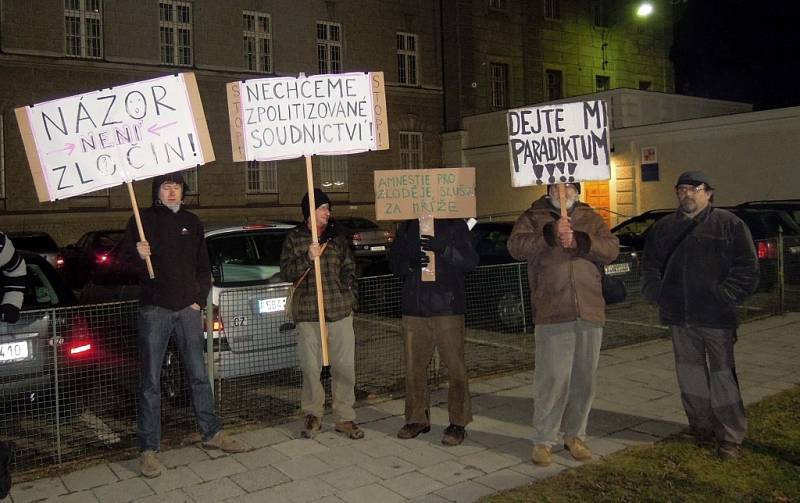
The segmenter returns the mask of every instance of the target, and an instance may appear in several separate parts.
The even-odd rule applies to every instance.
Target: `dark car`
[[[775,239],[781,232],[784,236],[794,239],[800,236],[800,226],[784,210],[744,207],[725,208],[740,218],[748,227],[754,241],[761,271],[759,290],[768,290],[774,287],[777,281],[778,249]],[[629,246],[638,252],[642,252],[649,232],[655,222],[667,215],[674,213],[676,209],[658,209],[647,211],[623,222],[612,228],[612,232],[619,238],[621,244]],[[785,256],[786,281],[794,283],[800,282],[797,271],[800,260],[800,248],[788,247]]]
[[[24,231],[18,231],[16,232],[10,232],[5,234],[11,239],[15,249],[31,252],[39,255],[46,259],[53,267],[59,268],[63,262],[58,245],[52,237],[46,232],[32,231],[28,232]]]
[[[91,376],[100,356],[97,338],[92,329],[89,317],[77,311],[65,309],[76,304],[76,300],[71,290],[48,262],[37,254],[21,251],[21,255],[27,266],[26,286],[20,319],[16,324],[0,323],[0,396],[5,399],[21,398],[28,402],[34,401],[37,397],[51,393],[58,372],[62,393],[72,390],[79,380],[85,383],[92,380]]]
[[[110,251],[124,237],[124,230],[113,229],[111,230],[98,230],[85,233],[76,243],[66,246],[62,251],[63,265],[60,270],[69,285],[75,289],[81,288],[90,278],[94,271],[107,266]]]
[[[753,209],[770,209],[786,211],[793,220],[800,225],[800,199],[781,199],[777,200],[757,200],[740,203],[736,208]]]
[[[386,254],[394,239],[393,233],[380,227],[377,223],[367,219],[358,217],[347,217],[343,218],[335,218],[335,223],[340,231],[344,233],[356,257],[375,256],[382,256]]]

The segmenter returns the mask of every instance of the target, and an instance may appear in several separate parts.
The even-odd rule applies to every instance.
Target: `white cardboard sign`
[[[507,115],[512,186],[517,187],[588,180],[604,180],[610,178],[610,144],[607,109],[605,101],[597,100],[585,102],[552,104],[538,107],[510,110]]]
[[[255,79],[228,84],[228,95],[234,160],[278,160],[314,155],[347,154],[388,148],[388,136],[386,132],[386,109],[382,72],[370,73],[353,73]]]
[[[185,169],[213,161],[214,157],[194,74],[187,73],[167,76],[54,100],[16,109],[16,113],[40,201],[62,199],[118,185],[124,182],[149,178],[157,175]]]

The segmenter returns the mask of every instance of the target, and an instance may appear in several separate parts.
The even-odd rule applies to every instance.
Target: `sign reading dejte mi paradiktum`
[[[39,201],[54,201],[111,187],[130,181],[144,179],[162,174],[186,169],[213,161],[214,155],[194,74],[182,73],[91,92],[19,108],[15,110]]]
[[[365,73],[327,74],[311,76],[267,78],[228,83],[227,90],[233,161],[255,160],[260,161],[287,159],[320,154],[325,155],[348,154],[389,148],[383,72]]]
[[[610,178],[610,145],[607,108],[603,100],[584,102],[566,103],[510,110],[507,116],[511,165],[512,186],[516,187],[590,180],[604,180]]]
[[[475,179],[475,169],[470,167],[455,168],[400,170],[374,170],[375,207],[377,220],[403,220],[423,217],[444,218],[467,218],[476,216]]]

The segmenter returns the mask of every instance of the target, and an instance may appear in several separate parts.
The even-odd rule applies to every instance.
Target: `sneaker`
[[[142,475],[147,478],[154,478],[161,475],[163,467],[157,456],[156,452],[151,450],[146,450],[141,453],[140,460],[140,470]]]
[[[335,427],[335,431],[347,435],[351,439],[360,439],[364,438],[364,432],[358,426],[355,422],[351,421],[344,421],[336,423]]]
[[[545,467],[550,465],[552,460],[551,452],[551,448],[547,445],[543,444],[538,444],[533,447],[532,454],[532,460],[534,464]]]
[[[397,432],[397,437],[401,439],[411,439],[416,437],[421,434],[430,432],[431,428],[429,424],[423,423],[407,423]]]
[[[741,458],[742,455],[741,446],[737,444],[730,442],[726,442],[724,441],[719,443],[718,450],[718,455],[721,459],[726,460],[732,460]]]
[[[301,433],[301,436],[304,438],[310,439],[314,437],[315,433],[321,431],[321,422],[319,418],[311,414],[305,416],[304,428]]]
[[[465,438],[466,435],[465,428],[462,426],[451,424],[445,429],[441,442],[445,445],[450,446],[456,446],[461,444]]]
[[[586,461],[592,459],[592,454],[590,450],[582,439],[575,437],[567,437],[565,440],[564,446],[570,453],[575,460],[580,461]]]
[[[202,443],[202,446],[207,449],[218,449],[228,453],[239,453],[244,452],[248,449],[243,443],[229,436],[223,431],[219,431],[210,439]]]

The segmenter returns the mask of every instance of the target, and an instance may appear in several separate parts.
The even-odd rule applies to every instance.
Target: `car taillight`
[[[55,266],[56,264],[56,269],[62,269],[65,263],[64,258],[63,256],[59,255],[56,257]]]
[[[72,318],[71,327],[69,333],[69,337],[66,341],[66,354],[71,358],[84,358],[94,353],[94,347],[92,343],[92,333],[88,325],[87,321],[83,318],[77,316]]]
[[[353,233],[350,237],[351,240],[356,241],[360,241],[362,240],[362,236],[360,233],[356,232],[357,233]]]
[[[757,245],[757,253],[758,259],[773,259],[777,258],[777,249],[776,244],[771,242],[759,241]]]
[[[213,308],[213,315],[212,332],[218,332],[224,329],[219,313],[219,307],[215,305]],[[207,329],[207,323],[206,319],[205,314],[203,315],[204,331],[208,330]]]
[[[87,344],[82,344],[74,346],[69,349],[69,354],[73,356],[79,355],[86,352],[91,351],[92,347],[91,343],[85,343]]]
[[[388,242],[392,242],[394,237],[392,233],[388,231],[384,231],[384,236],[385,238]]]
[[[109,257],[108,253],[101,253],[96,256],[96,263],[101,265],[105,265],[109,263]]]

